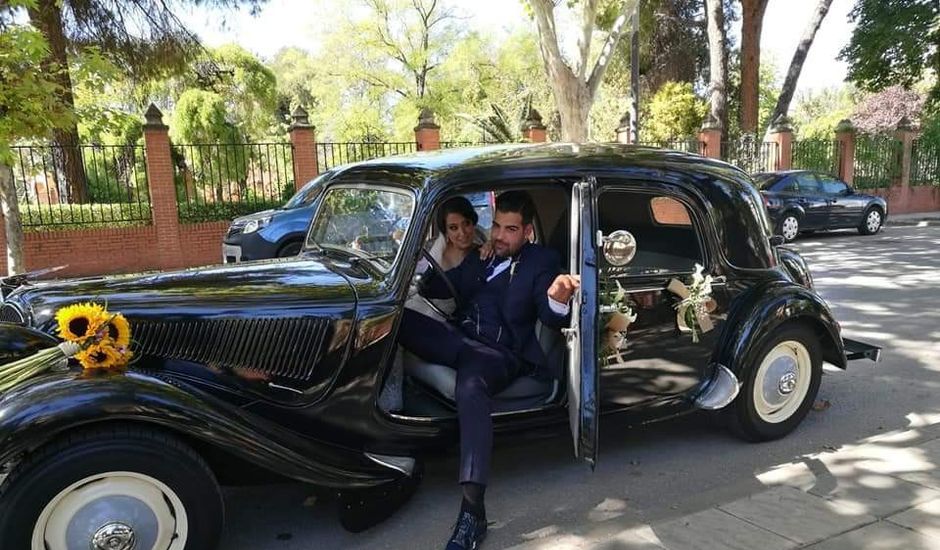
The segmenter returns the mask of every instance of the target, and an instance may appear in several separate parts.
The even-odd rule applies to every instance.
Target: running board
[[[716,371],[708,383],[698,394],[693,400],[693,404],[700,409],[709,410],[715,410],[723,408],[731,403],[737,397],[740,387],[740,383],[736,376],[725,366],[717,364]]]
[[[843,338],[843,342],[847,360],[869,359],[875,362],[880,362],[881,354],[882,349],[880,347],[847,338]]]

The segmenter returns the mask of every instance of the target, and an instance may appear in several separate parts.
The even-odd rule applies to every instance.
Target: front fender
[[[361,452],[306,438],[174,379],[140,372],[117,373],[73,372],[43,375],[22,384],[0,397],[0,464],[32,450],[69,430],[102,422],[132,422],[150,424],[217,447],[251,463],[291,478],[322,486],[337,488],[368,488],[401,479],[402,473],[371,461]]]
[[[55,338],[43,332],[14,323],[0,322],[0,366],[33,354],[41,350],[55,346],[60,342]]]
[[[824,360],[844,369],[847,363],[839,326],[825,301],[812,290],[788,281],[775,281],[757,285],[740,297],[730,312],[725,326],[730,327],[722,336],[716,361],[732,370],[738,378],[743,380],[746,370],[756,364],[761,347],[777,327],[789,322],[803,322],[812,327],[818,335],[823,351]]]

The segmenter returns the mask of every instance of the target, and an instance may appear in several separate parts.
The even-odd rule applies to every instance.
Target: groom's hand
[[[547,291],[548,297],[562,304],[567,304],[571,297],[580,285],[580,280],[578,276],[572,275],[562,274],[557,276]]]

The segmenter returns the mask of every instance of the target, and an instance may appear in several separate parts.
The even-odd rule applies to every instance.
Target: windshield
[[[293,195],[283,207],[283,209],[291,209],[309,205],[318,195],[324,182],[332,175],[329,171],[315,178],[309,182]]]
[[[753,175],[752,178],[758,188],[763,190],[767,189],[781,177],[777,174],[769,173],[759,173]]]
[[[383,271],[388,271],[394,262],[411,221],[415,204],[414,196],[403,190],[365,186],[345,186],[329,188],[321,202],[308,236],[308,246],[337,250],[368,259]]]

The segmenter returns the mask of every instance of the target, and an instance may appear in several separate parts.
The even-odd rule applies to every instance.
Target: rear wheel
[[[806,415],[817,395],[822,375],[822,354],[818,336],[806,325],[790,324],[778,329],[762,347],[756,363],[748,370],[743,387],[733,406],[729,408],[732,427],[740,436],[751,441],[763,441],[777,439],[786,435],[795,429]]]
[[[780,233],[784,238],[786,242],[793,242],[800,233],[800,223],[798,218],[793,214],[786,214],[780,222]]]
[[[859,233],[863,235],[872,235],[878,233],[882,227],[883,223],[883,215],[880,209],[873,207],[866,211],[862,221],[858,228]]]
[[[36,451],[16,466],[0,488],[0,538],[6,547],[36,550],[71,550],[77,548],[96,550],[208,550],[217,546],[223,520],[223,507],[219,488],[213,475],[203,460],[190,448],[172,436],[145,429],[115,426],[96,429],[68,435]]]

